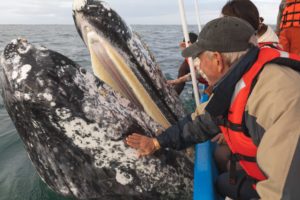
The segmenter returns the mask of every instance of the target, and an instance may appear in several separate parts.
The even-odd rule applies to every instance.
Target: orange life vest
[[[283,11],[280,25],[280,29],[282,29],[290,27],[300,27],[300,0],[286,0],[286,6]]]
[[[299,71],[300,69],[300,56],[275,49],[274,48],[262,47],[259,53],[256,61],[248,71],[244,74],[240,80],[236,85],[235,90],[228,113],[227,119],[221,119],[222,123],[218,123],[221,130],[227,143],[233,154],[233,156],[240,164],[249,177],[253,178],[254,180],[259,181],[266,179],[266,177],[263,173],[258,166],[256,161],[257,147],[253,142],[251,138],[243,121],[244,117],[245,108],[247,103],[248,98],[254,85],[256,81],[255,80],[266,64],[271,62],[285,65],[290,67]]]

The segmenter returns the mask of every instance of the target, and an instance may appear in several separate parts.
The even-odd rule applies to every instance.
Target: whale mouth
[[[144,108],[143,107],[131,87],[129,87],[128,79],[133,79],[133,75],[130,71],[126,70],[129,69],[125,61],[114,48],[114,47],[110,45],[107,41],[99,36],[93,31],[86,33],[87,43],[88,49],[90,53],[92,66],[94,74],[109,85],[115,90],[119,92],[133,103],[140,109]]]
[[[90,53],[93,72],[97,77],[112,87],[116,91],[120,93],[130,101],[136,105],[139,109],[143,110],[148,114],[156,121],[161,124],[164,128],[168,128],[170,125],[170,123],[164,115],[140,81],[130,67],[128,62],[124,57],[121,51],[114,46],[104,37],[103,37],[94,30],[93,30],[87,25],[81,25],[81,34],[84,41]]]

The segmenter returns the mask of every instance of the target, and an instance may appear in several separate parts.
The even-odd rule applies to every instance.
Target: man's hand
[[[217,142],[217,144],[225,144],[226,142],[223,134],[221,133],[217,134],[213,139],[212,137],[211,142]]]
[[[149,155],[153,153],[160,148],[160,146],[156,138],[152,138],[135,133],[131,134],[133,135],[129,135],[126,139],[126,142],[129,146],[138,150],[139,155],[138,155],[139,157]]]

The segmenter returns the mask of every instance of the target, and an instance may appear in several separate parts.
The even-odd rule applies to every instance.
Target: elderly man
[[[247,22],[235,17],[224,17],[213,20],[205,25],[198,37],[198,41],[183,51],[183,56],[200,60],[200,70],[210,85],[214,87],[213,94],[208,103],[197,108],[196,112],[186,117],[166,130],[156,138],[149,138],[135,133],[127,138],[127,144],[137,149],[141,156],[150,154],[161,148],[183,149],[195,144],[209,140],[221,131],[232,153],[231,171],[220,175],[217,185],[217,189],[222,196],[228,196],[234,199],[249,199],[253,198],[270,199],[299,199],[300,193],[298,182],[300,178],[300,143],[299,139],[300,133],[300,57],[268,47],[258,48],[253,46],[254,30]],[[243,170],[238,172],[233,168],[238,160]]]

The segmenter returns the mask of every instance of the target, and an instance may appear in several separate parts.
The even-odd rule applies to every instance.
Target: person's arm
[[[189,72],[188,74],[185,75],[173,80],[167,80],[167,83],[171,85],[176,85],[182,83],[184,83],[191,80],[191,76]]]
[[[155,138],[151,138],[137,134],[135,133],[127,137],[126,142],[131,147],[135,148],[139,151],[139,155],[142,156],[151,154],[155,151],[160,148],[170,148],[174,149],[179,150],[186,148],[194,144],[200,143],[210,139],[220,132],[219,128],[215,124],[208,113],[207,113],[201,108],[202,104],[197,110],[201,110],[204,112],[201,114],[196,116],[196,112],[178,121],[178,122],[167,129],[165,131]]]
[[[208,113],[205,113],[197,116],[193,121],[191,115],[181,120],[177,123],[169,128],[157,137],[157,139],[161,147],[168,148],[176,149],[177,150],[181,150],[191,146],[198,143],[204,142],[212,138],[221,131],[219,129],[215,124],[210,117]]]
[[[184,60],[181,65],[178,71],[178,74],[177,78],[179,78],[185,76],[185,75],[190,73],[189,65],[188,64],[187,60]],[[185,84],[185,82],[181,82],[181,83],[174,85],[174,88],[177,93],[177,94],[181,94],[182,90],[183,91]]]

